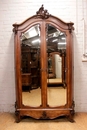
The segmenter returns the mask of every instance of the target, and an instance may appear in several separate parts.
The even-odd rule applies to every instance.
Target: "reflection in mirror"
[[[36,25],[32,27],[27,30],[26,32],[22,33],[21,40],[21,68],[22,72],[21,70],[22,80],[22,101],[23,105],[29,106],[36,107],[41,105],[41,97],[40,80],[41,82],[40,77],[41,79],[40,72],[40,32],[39,25]]]
[[[46,40],[47,42],[47,50],[48,62],[47,64],[48,72],[47,85],[48,83],[47,90],[47,101],[49,106],[53,107],[63,105],[67,104],[66,103],[67,87],[65,87],[66,81],[66,75],[64,69],[65,71],[65,65],[66,67],[65,63],[67,62],[65,62],[66,46],[66,37],[64,32],[62,32],[55,27],[50,24],[47,24],[47,32],[46,36],[47,36]]]
[[[62,59],[58,54],[53,52],[54,53],[50,53],[48,57],[48,83],[50,84],[54,83],[52,84],[56,83],[54,84],[58,83],[62,83]],[[53,78],[53,82],[52,80]],[[55,79],[55,80],[54,81],[54,79]]]

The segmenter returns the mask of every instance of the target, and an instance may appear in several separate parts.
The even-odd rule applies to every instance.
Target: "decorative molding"
[[[46,111],[43,111],[42,116],[41,115],[40,119],[49,119],[49,117],[47,115]]]
[[[45,19],[49,18],[50,15],[49,14],[47,10],[46,9],[44,10],[43,4],[37,12],[36,11],[37,17],[42,17],[40,18]]]
[[[69,23],[68,26],[69,31],[71,34],[73,29],[74,31],[74,26],[73,28],[72,23]]]
[[[84,4],[82,0],[82,4],[83,14],[83,20],[82,18],[83,22],[83,49],[82,47],[83,51],[82,60],[83,62],[87,62],[87,44],[85,38],[86,40],[86,36],[85,23],[86,25],[85,19],[87,22],[87,19],[85,15],[84,14],[85,9],[84,11]],[[86,6],[87,8],[87,3]],[[87,15],[87,10],[86,13]]]
[[[83,46],[82,50],[83,48],[83,53],[82,60],[83,62],[87,62],[87,56],[86,47],[85,34],[85,21],[83,17]]]
[[[13,33],[14,31],[16,35],[18,30],[17,26],[16,25],[13,29]]]
[[[87,53],[86,49],[87,49],[86,45],[85,36],[85,22],[84,9],[84,3],[83,2],[85,1],[82,1],[81,5],[82,3],[82,14],[83,16],[81,20],[82,20],[83,26],[82,24],[83,28],[82,27],[83,31],[83,35],[82,38],[83,36],[83,40],[82,43],[83,41],[82,50],[82,62],[87,62]],[[76,0],[76,34],[77,36],[79,32],[78,31],[78,0]]]

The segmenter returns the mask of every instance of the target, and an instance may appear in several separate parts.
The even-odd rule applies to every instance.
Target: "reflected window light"
[[[37,40],[33,40],[32,43],[36,43],[39,42],[40,44],[40,39],[35,39]]]
[[[58,39],[54,39],[52,42],[58,41]]]
[[[63,40],[65,40],[65,37],[60,38]]]
[[[65,33],[60,32],[60,35],[63,35]]]
[[[37,36],[39,32],[37,33],[36,29],[33,27],[29,29],[29,30],[22,34],[22,40],[25,39],[27,39],[31,37]]]
[[[28,32],[30,37],[33,37],[37,35],[37,32],[35,28],[33,27],[31,28],[30,28],[29,32]]]
[[[61,42],[57,44],[61,45],[65,45],[67,43],[65,42]]]

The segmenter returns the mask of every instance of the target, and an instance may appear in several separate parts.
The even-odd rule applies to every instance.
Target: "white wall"
[[[74,86],[74,93],[75,107],[75,111],[80,112],[87,112],[87,93],[86,95],[87,89],[87,62],[82,62],[83,48],[84,39],[83,38],[83,31],[84,33],[83,26],[83,18],[85,21],[85,38],[86,48],[87,46],[87,0],[36,0],[38,1],[32,0],[0,0],[0,111],[14,112],[15,94],[15,87],[14,68],[14,39],[12,29],[13,29],[12,24],[16,22],[19,23],[23,21],[27,18],[35,14],[36,12],[43,3],[46,10],[47,9],[48,10],[50,14],[55,15],[60,18],[67,22],[71,21],[75,23],[74,28],[75,26],[74,39]]]

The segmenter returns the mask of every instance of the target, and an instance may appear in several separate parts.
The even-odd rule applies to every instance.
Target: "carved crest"
[[[47,10],[46,9],[44,10],[43,4],[37,12],[36,11],[37,16],[43,18],[41,19],[45,19],[49,18],[49,14]]]
[[[49,119],[49,117],[47,115],[46,111],[43,111],[42,116],[41,115],[40,119]]]

